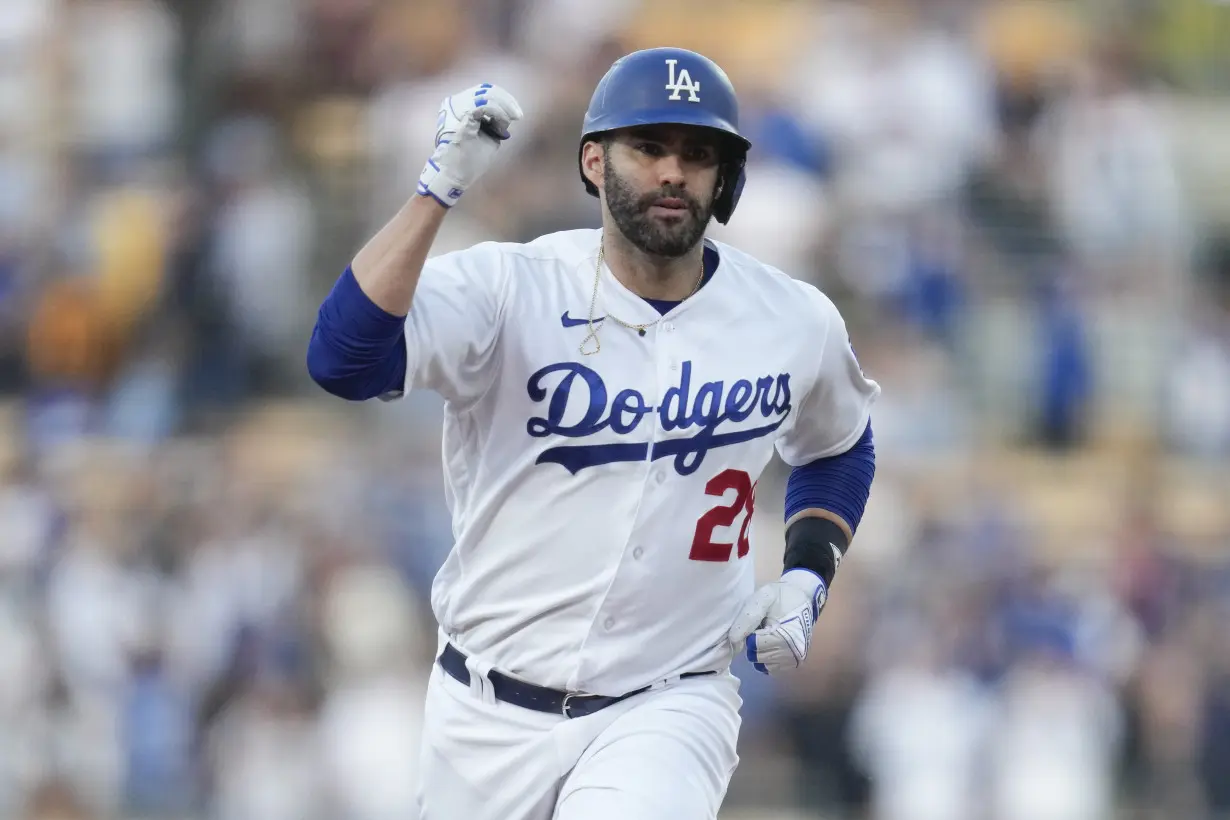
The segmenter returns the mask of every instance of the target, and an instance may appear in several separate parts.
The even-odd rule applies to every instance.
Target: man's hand
[[[518,102],[505,89],[485,83],[450,96],[441,103],[435,142],[435,150],[422,171],[417,191],[420,196],[431,196],[447,209],[455,205],[467,188],[474,184],[490,166],[502,141],[510,137],[509,126],[524,116]]]
[[[799,667],[808,653],[815,621],[827,600],[827,589],[823,580],[812,571],[801,569],[793,569],[784,573],[780,580],[761,587],[748,599],[742,612],[730,629],[729,638],[737,652],[741,644],[745,646],[748,659],[758,671],[769,674]]]

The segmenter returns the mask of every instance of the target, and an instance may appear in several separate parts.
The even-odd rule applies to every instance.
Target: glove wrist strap
[[[444,173],[434,160],[429,159],[425,165],[420,176],[417,192],[419,196],[431,196],[446,208],[450,208],[457,204],[464,192],[463,188],[454,180]]]
[[[828,585],[818,574],[810,570],[798,568],[785,571],[781,578],[782,582],[801,590],[811,599],[813,607],[813,618],[817,616],[827,602],[828,592]]]

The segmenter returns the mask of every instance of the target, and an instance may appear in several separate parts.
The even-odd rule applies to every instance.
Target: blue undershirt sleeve
[[[861,438],[847,451],[835,456],[819,459],[793,469],[787,481],[785,497],[785,520],[805,509],[816,508],[826,510],[840,516],[850,527],[852,532],[857,529],[863,515],[875,472],[875,453],[872,429],[869,421]]]
[[[407,356],[405,336],[405,318],[388,313],[371,301],[358,284],[351,269],[347,267],[322,304],[307,349],[307,368],[313,380],[330,394],[353,401],[400,395],[404,388],[407,369]]]

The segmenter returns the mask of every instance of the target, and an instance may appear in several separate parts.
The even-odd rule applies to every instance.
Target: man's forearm
[[[795,468],[787,481],[786,502],[786,525],[787,539],[784,569],[801,568],[812,570],[830,584],[861,520],[875,473],[875,452],[870,422],[858,442],[844,453]]]
[[[361,289],[373,303],[388,313],[404,317],[409,311],[423,267],[448,210],[431,197],[415,195],[364,246],[353,259],[351,269]]]
[[[405,347],[404,324],[428,254],[448,210],[429,196],[415,196],[361,249],[321,306],[307,351],[307,367],[312,378],[330,393],[349,400],[364,400],[401,391],[406,374],[407,359]]]
[[[814,518],[826,520],[836,525],[844,536],[847,546],[853,539],[853,530],[849,523],[844,520],[841,515],[826,509],[818,508],[806,508],[795,513],[787,520],[785,525],[787,529],[798,520],[805,518]]]

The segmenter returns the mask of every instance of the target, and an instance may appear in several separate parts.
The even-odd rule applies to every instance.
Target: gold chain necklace
[[[601,348],[598,332],[598,327],[595,321],[596,302],[599,290],[601,272],[604,261],[604,244],[600,243],[595,272],[594,283],[588,315],[588,333],[582,341],[578,351],[583,355],[593,355],[599,352]],[[661,322],[664,316],[660,315],[657,319],[651,322],[640,324],[628,323],[614,316],[608,310],[607,318],[626,328],[637,331],[639,336],[644,336],[647,330]],[[694,295],[698,290],[704,279],[704,259],[702,254],[700,274],[689,293],[685,296],[683,301]],[[585,348],[592,338],[594,345],[592,351]]]

